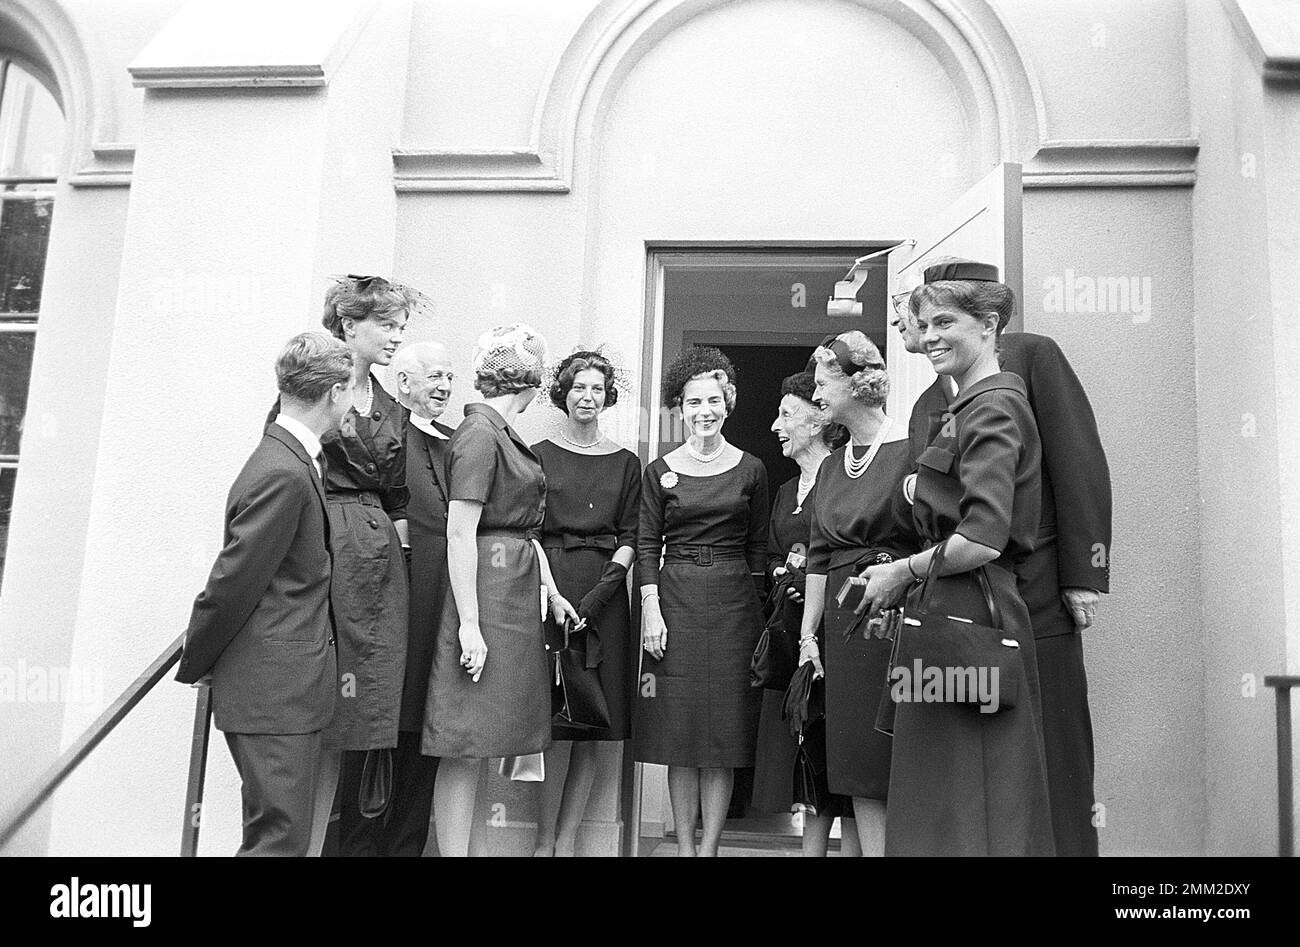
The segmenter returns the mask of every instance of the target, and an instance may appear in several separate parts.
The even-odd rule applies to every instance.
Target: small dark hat
[[[995,265],[973,261],[952,261],[929,266],[924,271],[924,283],[929,284],[937,281],[956,280],[1000,282],[998,270]]]

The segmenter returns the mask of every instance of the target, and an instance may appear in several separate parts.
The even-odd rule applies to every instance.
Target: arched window
[[[0,577],[2,581],[10,516],[19,460],[19,446],[25,413],[51,222],[55,184],[63,157],[64,116],[56,98],[32,70],[0,49]]]

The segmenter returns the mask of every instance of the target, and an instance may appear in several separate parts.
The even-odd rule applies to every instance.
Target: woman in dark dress
[[[823,460],[848,437],[844,427],[835,423],[813,402],[815,382],[812,373],[806,371],[787,377],[782,384],[780,405],[771,429],[780,441],[783,455],[796,461],[802,472],[777,489],[769,522],[768,574],[774,584],[791,576],[782,596],[770,606],[781,611],[787,634],[797,638],[803,622],[805,586],[818,472]],[[761,811],[789,812],[793,801],[792,776],[798,745],[782,715],[783,690],[764,690],[756,753],[753,807]],[[805,751],[815,758],[815,767],[823,774],[820,789],[826,803],[815,813],[802,812],[803,854],[812,857],[825,857],[835,818],[842,818],[841,856],[853,856],[861,854],[850,798],[830,793],[825,783],[825,717],[805,726]],[[823,639],[819,623],[816,637]]]
[[[889,738],[874,728],[888,669],[890,643],[855,630],[854,607],[862,596],[855,594],[839,606],[835,596],[845,581],[871,563],[905,554],[916,548],[900,487],[910,468],[907,440],[889,441],[893,426],[883,410],[888,390],[888,378],[880,352],[864,334],[855,330],[832,337],[815,350],[815,400],[851,433],[848,443],[835,451],[821,464],[813,520],[803,629],[801,635],[801,661],[825,662],[827,778],[830,791],[852,797],[861,851],[866,855],[879,855],[884,851],[885,800],[888,795],[891,746]],[[815,639],[816,622],[824,617],[824,643]]]
[[[339,694],[335,716],[325,736],[327,748],[313,829],[312,853],[321,853],[331,805],[339,814],[338,853],[344,856],[376,855],[383,820],[362,817],[357,803],[362,771],[368,751],[386,751],[396,746],[407,640],[408,586],[403,548],[408,547],[406,513],[407,500],[405,445],[408,412],[394,400],[373,375],[371,367],[388,365],[402,337],[411,309],[419,304],[416,292],[378,277],[349,277],[338,279],[325,296],[323,326],[347,344],[354,358],[354,405],[338,428],[323,435],[324,478],[333,565],[331,600],[338,650]]]
[[[912,587],[906,608],[920,609],[919,592],[913,580],[927,574],[938,543],[946,552],[926,609],[988,625],[994,622],[977,581],[977,570],[983,569],[1001,614],[1001,631],[1018,642],[1026,690],[1015,703],[992,712],[955,702],[897,702],[885,853],[904,855],[1050,855],[1054,853],[1042,743],[1034,641],[1027,609],[1017,589],[1012,564],[1033,550],[1040,509],[1040,448],[1035,420],[1020,376],[1000,371],[997,352],[1001,311],[1009,311],[1015,300],[1008,286],[990,281],[940,280],[914,289],[910,302],[924,350],[937,372],[952,377],[958,387],[951,422],[944,425],[919,457],[913,508],[915,525],[928,549],[905,559],[867,569],[867,593],[873,610],[891,607]]]
[[[683,353],[665,374],[662,399],[667,407],[680,407],[688,438],[683,445],[650,463],[644,474],[638,544],[638,564],[642,601],[642,646],[645,654],[634,712],[635,758],[641,762],[665,764],[680,856],[696,855],[694,835],[700,813],[703,819],[702,855],[715,857],[731,797],[735,768],[753,766],[760,694],[749,686],[749,661],[762,628],[761,593],[765,580],[768,507],[766,469],[758,459],[725,442],[721,426],[735,404],[735,368],[719,350],[702,346]]]
[[[558,435],[533,445],[547,478],[547,506],[541,541],[559,592],[573,603],[588,626],[581,632],[589,668],[596,668],[610,714],[610,727],[596,731],[554,725],[551,732],[556,744],[546,755],[535,855],[573,855],[576,839],[596,775],[598,741],[620,741],[629,738],[632,676],[627,574],[634,558],[640,504],[641,468],[637,456],[604,437],[599,425],[600,413],[618,401],[614,367],[601,353],[586,351],[570,355],[559,364],[548,397],[566,416]]]
[[[527,326],[517,324],[491,329],[478,340],[473,360],[474,384],[484,401],[466,406],[464,419],[447,446],[448,524],[448,570],[452,594],[445,602],[434,648],[421,752],[440,758],[434,792],[434,820],[440,855],[447,857],[467,856],[476,812],[476,792],[484,759],[541,753],[551,745],[551,702],[550,671],[543,638],[540,587],[545,586],[552,617],[559,622],[578,615],[557,590],[534,534],[542,526],[546,505],[546,481],[536,457],[512,429],[511,422],[535,397],[542,382],[545,341]]]

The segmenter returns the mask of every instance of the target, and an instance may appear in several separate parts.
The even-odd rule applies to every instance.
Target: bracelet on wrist
[[[922,577],[914,570],[912,562],[913,556],[908,556],[906,561],[909,572],[914,579],[921,579]]]

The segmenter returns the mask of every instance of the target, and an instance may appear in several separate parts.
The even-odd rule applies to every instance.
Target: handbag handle
[[[923,590],[919,603],[919,610],[927,612],[934,581],[937,577],[945,558],[947,539],[934,547],[924,582]],[[1003,625],[999,607],[994,596],[983,565],[973,570],[983,595],[993,628],[1001,629]]]

